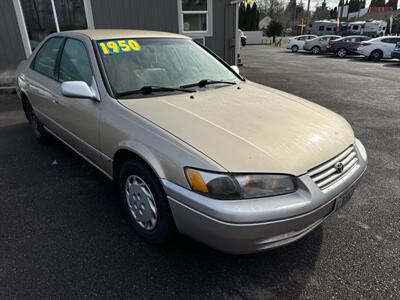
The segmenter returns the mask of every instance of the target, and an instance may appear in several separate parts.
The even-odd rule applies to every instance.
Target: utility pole
[[[307,7],[306,20],[306,24],[305,25],[307,29],[309,24],[310,19],[309,21],[310,11],[310,0],[308,0]]]

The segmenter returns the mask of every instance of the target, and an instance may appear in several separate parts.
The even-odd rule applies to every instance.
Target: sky
[[[332,9],[333,8],[337,6],[339,2],[339,0],[326,0],[327,4],[328,7]],[[310,10],[314,10],[318,3],[322,3],[323,0],[311,0],[310,5]],[[307,0],[303,0],[304,6],[306,10],[307,4]],[[368,6],[371,0],[367,0],[367,6]],[[289,1],[290,0],[285,0],[285,3],[288,3]],[[301,0],[297,0],[298,2]]]

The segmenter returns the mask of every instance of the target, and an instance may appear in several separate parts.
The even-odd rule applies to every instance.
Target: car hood
[[[213,88],[194,94],[183,94],[141,99],[121,100],[121,104],[177,137],[209,157],[230,172],[243,172],[280,173],[296,175],[304,174],[310,169],[328,160],[338,154],[354,142],[354,134],[349,124],[340,116],[316,104],[278,90],[270,88],[247,81],[237,86],[232,86]]]

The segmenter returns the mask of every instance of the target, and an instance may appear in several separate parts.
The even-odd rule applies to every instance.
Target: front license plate
[[[337,210],[341,208],[347,204],[351,198],[353,194],[354,190],[354,186],[348,189],[348,190],[338,197],[336,198],[335,203],[335,210]]]

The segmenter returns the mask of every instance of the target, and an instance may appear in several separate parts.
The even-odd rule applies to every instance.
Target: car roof
[[[183,35],[172,33],[167,32],[151,31],[143,30],[121,29],[88,29],[86,30],[82,30],[66,31],[68,32],[81,34],[86,36],[93,40],[117,39],[126,38],[170,38],[187,39],[191,39],[188,37]],[[61,33],[67,33],[63,32]]]
[[[372,39],[370,40],[372,41],[379,41],[386,38],[400,38],[399,36],[381,36],[383,37],[379,37]]]
[[[319,38],[324,37],[340,37],[338,38],[342,37],[338,35],[321,35],[323,36],[319,36]]]

